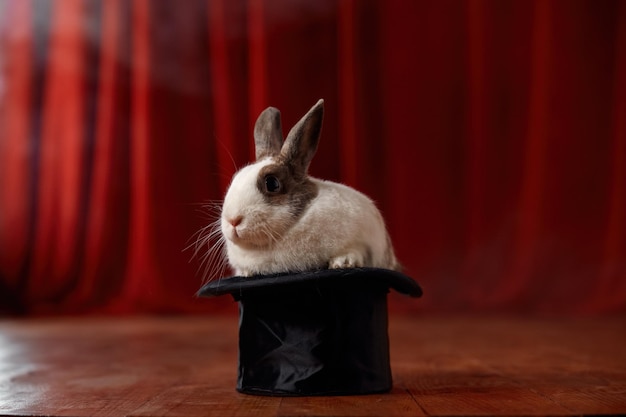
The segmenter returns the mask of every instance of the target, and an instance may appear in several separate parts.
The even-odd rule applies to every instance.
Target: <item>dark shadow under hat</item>
[[[414,280],[399,272],[375,268],[350,268],[248,277],[233,277],[209,282],[198,291],[198,295],[208,297],[230,294],[240,304],[238,391],[249,394],[281,396],[328,395],[346,395],[365,394],[390,391],[392,384],[389,356],[387,293],[391,289],[413,297],[420,297],[423,291]]]

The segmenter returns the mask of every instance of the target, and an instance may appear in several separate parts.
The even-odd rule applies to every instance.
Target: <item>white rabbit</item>
[[[225,239],[227,259],[237,275],[246,276],[330,268],[373,267],[392,269],[399,268],[383,218],[373,202],[363,194],[345,185],[309,177],[306,172],[316,151],[321,132],[323,115],[323,100],[319,100],[291,130],[283,143],[280,113],[276,108],[270,107],[263,111],[257,119],[254,130],[256,162],[244,167],[235,174],[224,199],[221,217],[221,230]]]

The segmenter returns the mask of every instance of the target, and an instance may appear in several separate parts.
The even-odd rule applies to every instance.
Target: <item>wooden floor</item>
[[[283,398],[249,396],[235,392],[237,349],[237,318],[233,316],[217,317],[0,320],[0,415],[105,416],[258,416],[409,416],[432,415],[595,415],[626,414],[626,317],[585,319],[475,318],[390,317],[390,334],[394,388],[390,394],[347,397]]]

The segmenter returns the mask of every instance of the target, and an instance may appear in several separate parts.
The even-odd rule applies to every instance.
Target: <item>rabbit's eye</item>
[[[265,177],[265,187],[268,193],[276,193],[280,191],[281,189],[281,185],[280,181],[276,177],[272,175],[269,175]]]

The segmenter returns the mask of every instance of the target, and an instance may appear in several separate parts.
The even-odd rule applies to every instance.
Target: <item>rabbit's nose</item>
[[[237,216],[233,218],[228,218],[227,220],[233,227],[237,227],[242,222],[243,218],[242,216]]]

